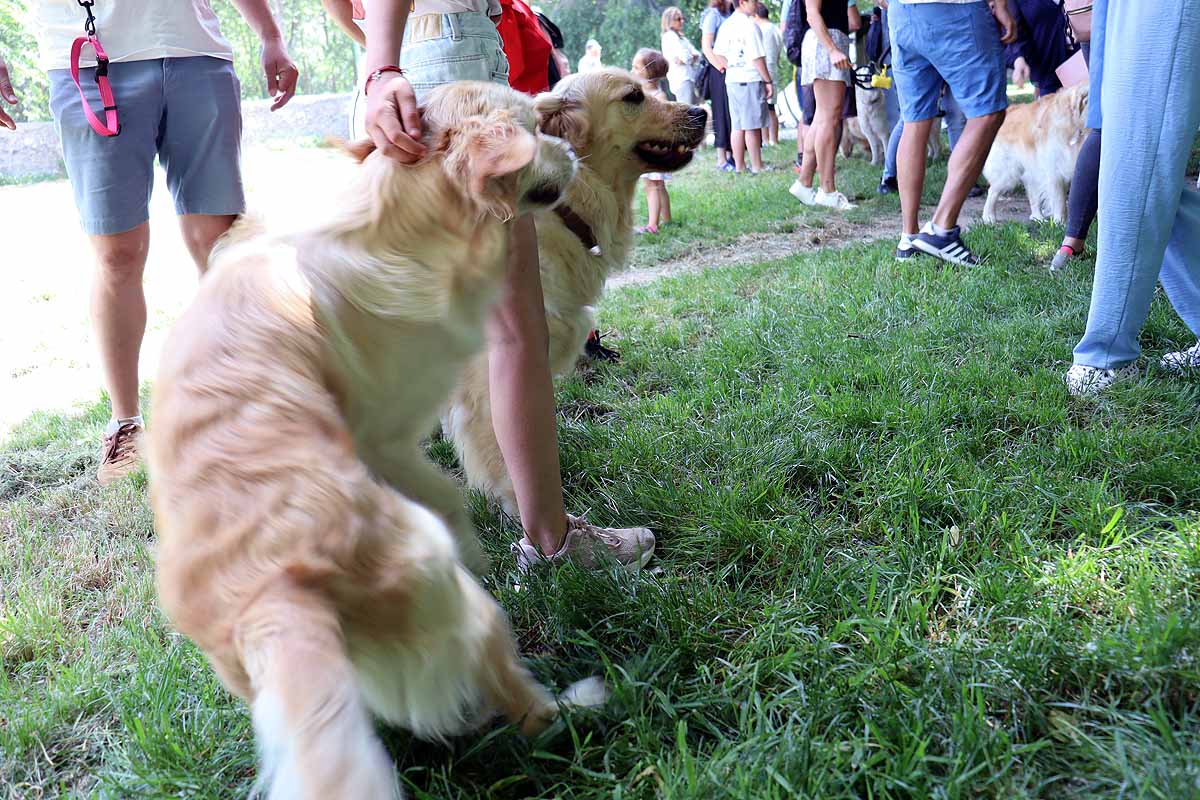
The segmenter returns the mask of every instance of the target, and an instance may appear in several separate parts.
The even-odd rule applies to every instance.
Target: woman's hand
[[[383,78],[390,73],[385,73],[366,86],[367,96],[367,107],[365,117],[366,131],[378,149],[391,158],[405,164],[415,163],[426,154],[426,147],[420,141],[422,134],[421,122],[414,91],[409,82],[403,75],[394,75],[388,79]]]
[[[852,67],[846,54],[837,49],[832,49],[829,54],[831,63],[834,68],[841,70],[848,70]]]

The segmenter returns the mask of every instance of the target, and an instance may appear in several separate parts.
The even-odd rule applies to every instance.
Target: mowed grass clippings
[[[922,259],[896,264],[888,242],[682,276],[608,295],[599,318],[623,360],[590,368],[561,383],[559,429],[568,506],[602,524],[652,524],[660,550],[650,573],[588,575],[567,567],[513,589],[508,545],[518,530],[474,497],[471,505],[496,568],[487,583],[508,611],[523,651],[539,678],[558,689],[587,675],[604,674],[614,693],[600,712],[569,714],[549,736],[530,743],[499,724],[445,744],[420,742],[399,731],[383,731],[409,796],[421,798],[1184,798],[1200,796],[1200,616],[1196,600],[1200,570],[1200,382],[1167,378],[1156,370],[1098,400],[1070,400],[1060,382],[1088,309],[1090,261],[1053,277],[1043,269],[1061,231],[1012,224],[968,233],[986,263],[969,271]],[[144,476],[102,492],[91,479],[106,408],[100,403],[73,416],[36,415],[4,443],[0,477],[0,797],[244,797],[257,775],[247,710],[222,689],[196,648],[167,627],[154,598],[152,526]],[[1193,340],[1160,297],[1142,337],[1148,360]],[[723,196],[729,235],[760,229],[750,188]],[[671,186],[682,208],[711,196],[717,175],[692,171]],[[434,441],[433,456],[452,467],[449,443]]]

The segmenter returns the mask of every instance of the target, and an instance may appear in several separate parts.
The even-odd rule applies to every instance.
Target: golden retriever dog
[[[627,71],[611,69],[568,76],[551,91],[535,99],[541,131],[565,139],[579,156],[579,170],[562,203],[552,210],[544,209],[536,213],[541,274],[549,333],[551,370],[558,376],[569,371],[578,359],[594,321],[594,308],[610,275],[626,266],[633,236],[632,202],[641,174],[648,172],[673,172],[687,165],[703,138],[707,116],[703,109],[647,97],[636,79]],[[469,483],[500,502],[507,513],[517,515],[516,500],[492,426],[488,384],[487,355],[476,358],[465,373],[443,420],[443,429],[454,443]]]
[[[274,800],[400,797],[392,764],[374,733],[372,715],[432,738],[462,731],[497,710],[529,734],[544,728],[557,712],[556,701],[526,672],[502,609],[463,565],[482,560],[458,487],[425,459],[420,447],[465,365],[482,347],[484,320],[505,276],[509,217],[554,204],[572,180],[576,162],[566,142],[536,133],[533,101],[505,87],[467,82],[436,89],[423,108],[429,157],[409,168],[360,146],[364,160],[338,210],[320,227],[285,236],[242,230],[219,249],[193,303],[171,332],[154,392],[149,450],[152,501],[159,535],[158,586],[162,604],[175,626],[199,645],[226,687],[250,704],[262,761],[260,781]]]
[[[884,93],[880,90],[865,89],[856,86],[854,90],[857,116],[845,120],[845,127],[841,149],[843,157],[850,157],[856,144],[870,154],[870,162],[874,165],[882,164],[885,158],[890,130],[887,124],[887,114]]]
[[[1040,98],[1029,104],[1011,105],[983,169],[989,188],[982,216],[984,222],[996,222],[995,205],[1002,195],[1023,184],[1029,201],[1032,221],[1041,221],[1048,217],[1061,224],[1066,217],[1068,192],[1077,158],[1087,134],[1088,86],[1084,83]]]

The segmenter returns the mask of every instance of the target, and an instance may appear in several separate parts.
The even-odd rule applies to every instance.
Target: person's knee
[[[120,235],[106,238],[95,246],[97,272],[98,278],[106,284],[118,286],[141,282],[143,275],[148,252],[148,243],[144,237],[135,235]]]

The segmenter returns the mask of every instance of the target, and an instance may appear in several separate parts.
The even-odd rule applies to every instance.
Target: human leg
[[[209,256],[217,240],[228,231],[237,219],[236,215],[185,214],[179,217],[180,228],[185,244],[199,271],[203,274],[207,269]]]
[[[111,401],[114,420],[130,419],[140,415],[138,394],[139,384],[138,366],[141,345],[146,325],[147,313],[142,280],[149,248],[149,223],[143,223],[131,230],[111,235],[95,235],[90,238],[96,261],[96,269],[91,292],[91,311],[93,331],[97,341],[105,385]]]
[[[671,222],[672,216],[670,199],[666,181],[658,181],[658,189],[660,213],[662,224],[666,224]]]
[[[970,190],[976,185],[996,135],[1003,123],[1005,112],[1000,111],[981,117],[969,119],[961,137],[948,162],[946,180],[940,202],[933,216],[934,225],[946,229],[956,228],[959,214]]]
[[[1195,279],[1185,260],[1195,265],[1195,251],[1187,252],[1186,247],[1200,241],[1194,198],[1184,198],[1184,171],[1194,134],[1200,122],[1200,88],[1192,78],[1200,68],[1200,18],[1187,13],[1182,0],[1170,0],[1160,10],[1166,14],[1179,14],[1180,23],[1164,30],[1139,17],[1136,8],[1123,4],[1109,4],[1105,26],[1103,99],[1105,140],[1100,155],[1097,265],[1086,331],[1074,351],[1074,365],[1108,371],[1136,361],[1140,351],[1137,337],[1146,318],[1160,271],[1170,262],[1172,291],[1185,307],[1180,312],[1191,325],[1196,322],[1191,285]]]
[[[657,230],[660,220],[660,212],[659,197],[657,189],[657,181],[650,179],[644,179],[644,187],[648,210],[647,229]]]
[[[761,151],[761,142],[762,136],[761,129],[744,130],[745,145],[749,160],[751,170],[756,173],[763,169],[763,165]]]
[[[736,129],[732,131],[731,139],[733,158],[736,172],[740,172],[744,171],[745,165],[745,158],[747,139],[747,132],[742,130]]]
[[[567,531],[558,455],[553,387],[548,358],[548,339],[537,249],[536,231],[531,217],[523,216],[513,224],[506,286],[488,321],[489,380],[493,427],[512,484],[526,537],[546,555],[559,551]]]
[[[1078,156],[1068,197],[1068,216],[1065,235],[1062,245],[1071,252],[1063,256],[1076,255],[1082,252],[1091,226],[1096,216],[1101,142],[1101,130],[1090,130]]]
[[[904,124],[897,157],[898,181],[902,213],[902,234],[908,236],[914,235],[918,232],[920,203],[924,182],[926,167],[925,153],[929,137],[937,118],[931,118]]]
[[[838,129],[841,119],[846,87],[842,81],[819,79],[813,82],[817,103],[817,114],[814,126],[814,148],[816,156],[817,168],[820,172],[821,189],[828,193],[836,192],[836,154]]]

